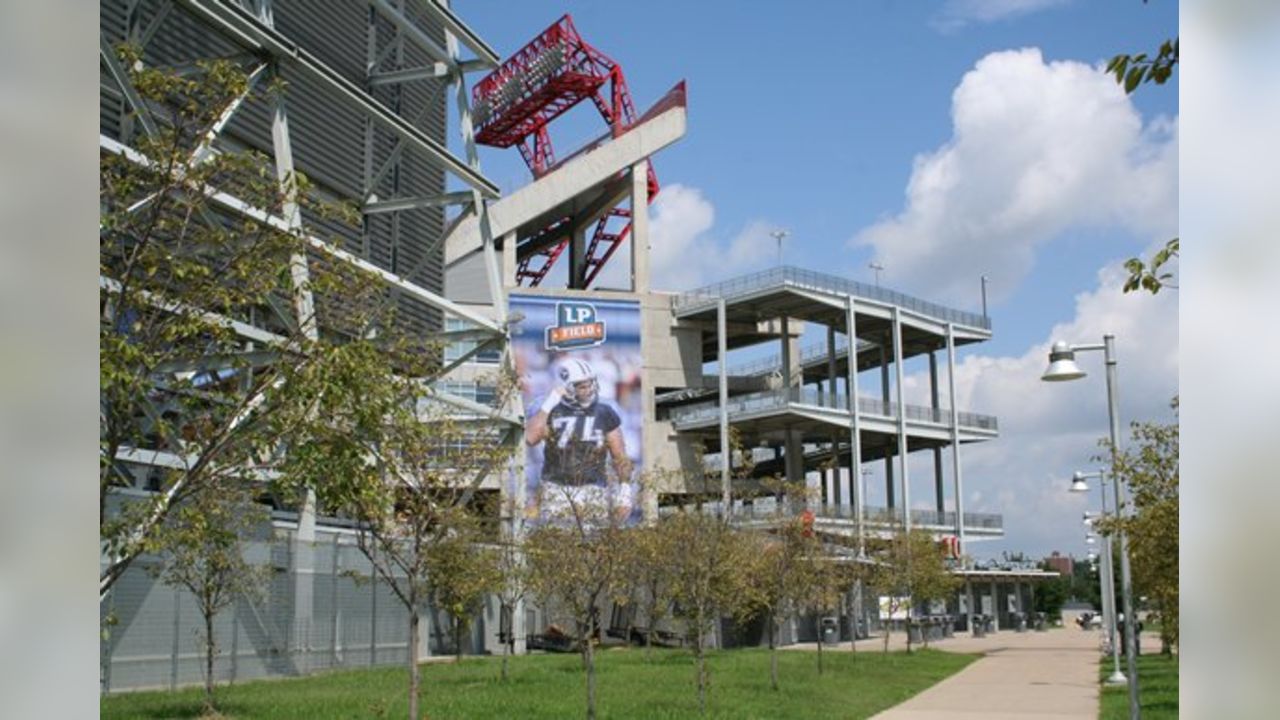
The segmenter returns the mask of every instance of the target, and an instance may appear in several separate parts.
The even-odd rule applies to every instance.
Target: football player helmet
[[[585,361],[578,359],[565,359],[559,366],[557,370],[557,376],[564,389],[563,401],[586,408],[590,406],[598,399],[599,387],[594,369]]]

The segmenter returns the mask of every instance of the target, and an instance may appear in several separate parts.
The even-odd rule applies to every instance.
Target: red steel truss
[[[567,13],[476,85],[471,96],[477,143],[503,148],[517,146],[536,180],[558,165],[547,127],[552,121],[582,101],[590,99],[609,128],[611,137],[618,137],[638,120],[621,66],[588,44],[578,33]],[[585,252],[585,275],[583,287],[589,287],[618,248],[630,235],[632,211],[621,204],[605,211],[598,220]],[[569,244],[567,234],[557,242],[548,244],[520,261],[516,279],[518,284],[539,285]],[[660,189],[651,162],[647,178],[649,203],[653,201]],[[542,234],[571,232],[570,218],[554,221]]]

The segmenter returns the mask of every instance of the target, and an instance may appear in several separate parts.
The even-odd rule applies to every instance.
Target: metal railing
[[[750,393],[730,398],[727,407],[731,421],[737,415],[774,410],[785,410],[789,405],[798,404],[849,412],[848,396],[839,394],[833,399],[830,395],[815,388],[788,388]],[[717,418],[719,414],[718,400],[671,408],[669,418],[678,429],[683,425],[693,425]],[[947,425],[950,421],[950,409],[906,404],[905,419]],[[898,417],[899,407],[897,403],[861,397],[857,401],[858,413],[894,419]],[[961,427],[995,431],[998,427],[997,419],[992,416],[960,411],[958,418]]]
[[[680,294],[675,298],[674,305],[677,314],[692,313],[713,305],[721,298],[728,300],[773,286],[786,285],[842,295],[850,295],[899,307],[942,321],[990,330],[990,318],[977,313],[961,311],[891,290],[822,273],[789,266],[783,266],[710,285]]]
[[[730,513],[731,519],[737,522],[760,520],[770,520],[797,515],[805,509],[803,503],[797,503],[794,511],[784,510],[773,502],[749,504],[734,503]],[[956,528],[956,513],[952,511],[939,512],[931,509],[911,509],[912,526],[925,527]],[[979,530],[1003,530],[1003,515],[998,513],[964,512],[964,528]],[[902,509],[879,506],[867,506],[865,518],[868,524],[882,527],[902,523]],[[855,506],[846,505],[817,505],[809,507],[816,519],[857,521],[857,514]],[[659,515],[667,515],[682,511],[696,511],[700,509],[704,513],[721,514],[721,503],[717,501],[694,505],[676,505],[659,507]]]

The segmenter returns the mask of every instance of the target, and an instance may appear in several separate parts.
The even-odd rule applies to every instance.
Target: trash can
[[[839,645],[839,622],[837,618],[829,616],[821,618],[820,622],[821,638],[821,642],[826,645],[831,646]]]
[[[970,624],[973,637],[984,637],[986,634],[986,625],[984,616],[980,615],[972,615]]]
[[[1035,630],[1038,632],[1045,632],[1048,630],[1047,615],[1045,612],[1036,612],[1035,617]]]
[[[1015,631],[1021,633],[1027,631],[1027,617],[1025,613],[1019,612],[1013,613],[1013,618],[1015,626]]]
[[[909,640],[912,644],[922,644],[923,640],[922,631],[922,623],[919,621],[913,621],[909,619],[906,624]]]

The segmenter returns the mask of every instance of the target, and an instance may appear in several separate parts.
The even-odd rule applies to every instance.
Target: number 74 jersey
[[[607,477],[607,461],[609,452],[604,439],[608,434],[620,427],[621,421],[617,412],[610,406],[598,401],[584,407],[566,400],[553,407],[548,416],[548,435],[544,448],[543,481],[566,485],[605,484]]]

